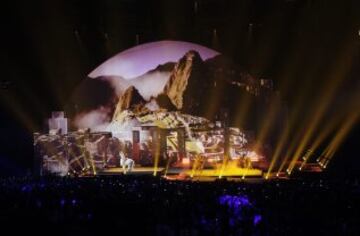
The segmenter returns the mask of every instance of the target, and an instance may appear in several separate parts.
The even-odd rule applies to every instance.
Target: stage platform
[[[208,177],[257,177],[261,177],[263,173],[262,172],[261,170],[257,169],[235,168],[237,169],[233,169],[221,171],[221,169],[206,169],[194,171],[192,170],[186,170],[184,173],[187,175],[197,177],[195,176]]]
[[[240,168],[223,171],[219,169],[209,169],[197,170],[195,171],[190,169],[176,168],[170,168],[166,171],[164,167],[158,167],[156,171],[157,175],[163,175],[170,176],[179,175],[189,177],[213,177],[217,178],[222,177],[235,177],[239,178],[246,177],[262,177],[263,173],[260,169],[250,169]],[[154,167],[135,167],[132,171],[125,173],[128,175],[153,175],[155,170],[154,171]],[[119,175],[124,174],[123,169],[119,167],[109,168],[105,170],[97,172],[98,175]]]
[[[125,173],[128,175],[153,175],[155,171],[154,168],[155,167],[136,167],[132,171]],[[120,167],[117,167],[113,168],[109,168],[98,172],[97,174],[100,175],[115,175],[124,174],[123,171],[124,170]],[[156,172],[161,174],[163,173],[165,168],[161,167],[158,167],[156,171]]]

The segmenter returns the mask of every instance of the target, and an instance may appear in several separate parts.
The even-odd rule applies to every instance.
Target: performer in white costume
[[[132,171],[135,165],[135,164],[134,160],[131,159],[126,157],[124,153],[121,150],[119,154],[120,156],[120,165],[121,165],[123,169],[123,173],[125,173],[125,175],[128,171]]]

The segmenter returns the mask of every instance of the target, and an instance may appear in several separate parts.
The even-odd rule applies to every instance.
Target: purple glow
[[[220,54],[213,50],[196,44],[178,41],[159,41],[143,44],[126,50],[114,56],[103,63],[94,70],[88,75],[91,78],[95,78],[101,76],[120,76],[126,79],[131,79],[139,76],[155,68],[159,65],[169,62],[176,62],[187,52],[191,50],[196,50],[204,60],[211,58]]]
[[[245,196],[238,196],[224,195],[219,197],[219,201],[220,205],[226,205],[231,208],[238,209],[243,206],[249,206],[251,205],[248,198]]]
[[[255,215],[253,221],[254,226],[255,226],[260,223],[260,222],[262,219],[261,215]]]
[[[262,217],[260,214],[256,213],[256,209],[254,205],[250,202],[248,197],[243,195],[230,195],[227,194],[219,196],[218,200],[220,205],[225,206],[226,206],[228,211],[229,215],[228,223],[230,227],[235,227],[238,223],[243,221],[247,219],[252,219],[254,227],[255,226],[256,226],[262,221]]]
[[[64,200],[66,199],[61,199],[60,202],[61,207],[64,207],[66,201]]]
[[[29,184],[25,185],[21,188],[22,193],[23,192],[31,192],[32,190],[32,186]]]

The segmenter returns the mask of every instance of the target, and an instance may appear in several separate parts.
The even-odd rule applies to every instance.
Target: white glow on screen
[[[195,44],[186,42],[174,41],[159,41],[144,44],[131,48],[120,53],[107,60],[88,75],[91,78],[95,78],[101,76],[120,76],[126,79],[131,79],[140,76],[162,64],[169,62],[177,62],[187,51],[194,50],[198,52],[203,60],[208,59],[220,54],[219,53],[211,49]]]

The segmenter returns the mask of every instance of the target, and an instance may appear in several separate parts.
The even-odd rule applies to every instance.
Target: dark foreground
[[[150,176],[118,176],[114,177],[88,178],[47,178],[37,179],[30,177],[0,179],[0,223],[3,231],[8,229],[12,232],[25,231],[28,235],[32,233],[52,235],[104,235],[108,234],[125,235],[286,235],[360,235],[360,185],[358,179],[344,180],[324,180],[317,177],[282,181],[269,181],[257,183],[218,181],[214,182],[173,182]]]

